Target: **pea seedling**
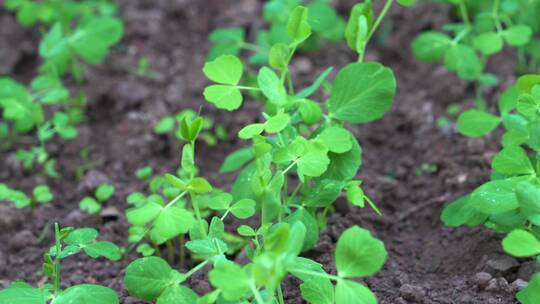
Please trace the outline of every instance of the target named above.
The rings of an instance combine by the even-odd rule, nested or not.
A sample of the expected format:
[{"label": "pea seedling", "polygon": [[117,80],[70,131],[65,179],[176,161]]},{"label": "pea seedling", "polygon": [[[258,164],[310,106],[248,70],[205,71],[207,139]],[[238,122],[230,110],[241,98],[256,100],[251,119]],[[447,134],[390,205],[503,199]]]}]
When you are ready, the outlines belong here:
[{"label": "pea seedling", "polygon": [[522,71],[529,72],[534,71],[538,64],[536,51],[538,42],[532,38],[538,30],[537,21],[537,10],[533,9],[530,5],[538,5],[520,1],[479,1],[449,0],[455,7],[462,22],[455,24],[449,24],[444,26],[441,31],[428,31],[420,34],[412,43],[412,50],[415,57],[419,60],[427,62],[436,62],[443,61],[448,71],[455,72],[461,79],[474,82],[476,86],[476,102],[478,110],[485,109],[485,102],[482,92],[482,87],[495,85],[499,82],[496,76],[484,70],[490,57],[502,51],[505,44],[517,49],[519,63]]},{"label": "pea seedling", "polygon": [[235,27],[219,29],[214,31],[210,34],[209,38],[213,45],[208,54],[208,60],[213,60],[223,55],[231,55],[238,56],[241,50],[247,50],[254,53],[249,59],[250,63],[261,65],[268,63],[270,49],[274,44],[279,43],[289,44],[293,41],[287,34],[287,24],[290,16],[296,6],[305,4],[310,12],[308,21],[313,34],[299,47],[305,50],[314,50],[319,49],[321,44],[328,41],[336,43],[342,41],[345,28],[345,21],[341,18],[328,1],[324,0],[305,1],[303,0],[272,0],[265,3],[263,9],[263,15],[265,20],[270,24],[268,29],[257,32],[255,43],[246,42],[244,29]]},{"label": "pea seedling", "polygon": [[[168,116],[162,117],[154,127],[154,132],[157,134],[169,134],[173,133],[178,140],[185,141],[185,139],[181,132],[181,125],[185,119],[192,120],[198,117],[197,113],[190,109],[179,112],[174,116]],[[227,139],[227,134],[223,126],[219,124],[215,124],[210,118],[202,117],[202,125],[199,137],[206,142],[207,145],[211,146],[215,146],[219,141],[223,141]]]},{"label": "pea seedling", "polygon": [[23,192],[9,188],[6,184],[0,184],[0,201],[8,201],[13,203],[16,208],[21,209],[29,207],[34,210],[38,204],[44,204],[49,203],[53,200],[53,195],[50,191],[49,187],[45,185],[39,185],[34,188],[30,197]]},{"label": "pea seedling", "polygon": [[61,261],[79,252],[83,252],[92,258],[104,257],[115,262],[121,258],[121,252],[119,248],[111,242],[97,241],[98,233],[95,229],[87,228],[78,229],[68,228],[60,229],[57,223],[55,225],[55,244],[44,256],[43,273],[52,283],[48,283],[36,288],[24,282],[15,282],[8,288],[0,290],[0,303],[7,304],[44,304],[97,303],[118,304],[119,302],[117,295],[112,289],[102,286],[91,284],[85,284],[75,285],[63,290],[60,287],[61,273],[61,269],[60,265]]},{"label": "pea seedling", "polygon": [[[518,79],[517,84],[507,89],[501,96],[499,100],[499,116],[473,109],[465,112],[458,118],[458,128],[459,132],[469,137],[480,137],[486,135],[502,124],[506,130],[502,139],[502,148],[494,158],[491,164],[492,172],[491,181],[482,185],[470,194],[457,200],[445,208],[442,215],[442,219],[446,225],[453,227],[463,225],[474,226],[482,224],[501,233],[510,233],[503,242],[504,249],[511,254],[517,256],[529,256],[536,255],[537,246],[535,240],[540,237],[539,231],[540,223],[539,219],[540,211],[539,199],[540,191],[538,180],[540,169],[538,158],[540,147],[538,140],[540,116],[540,75],[524,75]],[[527,293],[540,293],[539,289],[533,284]]]},{"label": "pea seedling", "polygon": [[[379,213],[378,207],[363,193],[361,180],[354,179],[361,164],[361,146],[346,127],[347,123],[367,123],[380,118],[391,108],[396,88],[393,72],[379,63],[364,63],[363,58],[367,44],[394,2],[389,0],[375,20],[370,2],[355,5],[345,31],[349,46],[358,53],[359,62],[347,65],[339,71],[330,89],[330,98],[322,104],[310,98],[334,70],[329,68],[316,78],[311,86],[296,92],[289,66],[295,52],[312,34],[308,7],[297,6],[292,9],[286,27],[289,44],[277,43],[270,47],[269,65],[260,68],[254,84],[243,82],[244,64],[238,57],[224,54],[205,64],[203,72],[213,83],[204,90],[205,99],[219,108],[234,112],[244,104],[243,92],[256,92],[264,96],[265,111],[260,122],[249,124],[240,130],[237,137],[252,143],[228,156],[221,167],[222,173],[241,170],[230,192],[213,188],[208,181],[199,176],[194,160],[196,139],[201,129],[202,119],[183,120],[180,126],[181,135],[188,143],[183,147],[180,175],[166,175],[166,184],[180,191],[166,204],[161,195],[134,195],[131,200],[135,207],[127,211],[128,221],[134,225],[134,244],[148,236],[154,244],[167,243],[169,264],[161,258],[157,246],[139,245],[138,251],[147,256],[132,262],[126,271],[125,284],[130,294],[139,299],[164,303],[179,301],[191,303],[284,303],[281,282],[290,274],[303,281],[301,286],[302,298],[313,303],[376,303],[376,297],[368,288],[351,279],[373,275],[383,266],[387,256],[383,243],[375,238],[365,229],[353,227],[345,231],[338,241],[335,256],[337,275],[327,274],[319,263],[299,256],[303,252],[312,249],[318,241],[321,224],[318,220],[332,210],[333,203],[343,194],[354,205],[363,207],[366,201]],[[231,250],[234,243],[225,228],[228,216],[243,220],[256,216],[260,221],[258,225],[241,225],[236,232],[247,240],[241,248],[250,260],[246,265],[240,265],[227,258],[237,250]],[[184,244],[198,264],[184,274],[169,265],[174,257],[171,240],[178,237],[182,257]],[[201,297],[182,283],[195,273],[211,266],[208,277],[215,290]]]},{"label": "pea seedling", "polygon": [[108,184],[100,184],[97,188],[93,197],[89,196],[82,199],[79,204],[79,208],[83,211],[87,212],[91,214],[98,214],[101,210],[104,203],[111,198],[115,191],[115,186]]}]

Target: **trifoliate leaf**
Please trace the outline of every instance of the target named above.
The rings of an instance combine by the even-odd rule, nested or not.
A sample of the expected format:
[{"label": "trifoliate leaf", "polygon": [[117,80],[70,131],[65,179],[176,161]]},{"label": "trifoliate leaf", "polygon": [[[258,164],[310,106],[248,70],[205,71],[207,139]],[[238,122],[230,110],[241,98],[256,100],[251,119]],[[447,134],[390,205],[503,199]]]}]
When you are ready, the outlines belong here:
[{"label": "trifoliate leaf", "polygon": [[81,228],[73,231],[66,237],[64,241],[69,245],[75,245],[80,246],[85,245],[93,241],[97,238],[98,234],[97,230],[96,230],[92,228]]}]

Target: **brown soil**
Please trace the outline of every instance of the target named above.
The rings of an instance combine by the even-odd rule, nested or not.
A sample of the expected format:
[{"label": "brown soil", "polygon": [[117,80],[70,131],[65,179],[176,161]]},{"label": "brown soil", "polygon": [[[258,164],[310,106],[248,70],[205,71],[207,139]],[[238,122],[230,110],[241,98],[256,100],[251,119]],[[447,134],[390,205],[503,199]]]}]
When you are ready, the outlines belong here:
[{"label": "brown soil", "polygon": [[[64,225],[98,227],[103,238],[125,246],[128,225],[122,212],[127,208],[125,197],[132,191],[141,190],[142,184],[133,175],[137,168],[150,164],[160,173],[174,171],[179,161],[179,145],[174,139],[155,135],[151,129],[160,117],[187,108],[202,109],[203,113],[224,125],[232,138],[243,125],[258,119],[258,106],[248,101],[241,111],[229,114],[217,110],[203,101],[201,93],[206,82],[201,72],[208,46],[207,35],[213,29],[225,26],[244,26],[252,37],[260,26],[261,2],[252,0],[216,0],[206,1],[184,0],[133,0],[122,3],[120,12],[127,24],[125,37],[104,65],[87,69],[88,80],[84,90],[89,97],[88,118],[79,128],[80,137],[73,141],[54,141],[48,148],[58,160],[62,179],[47,179],[33,172],[24,172],[14,159],[14,150],[0,152],[0,182],[28,192],[37,183],[49,183],[55,195],[54,203],[39,207],[33,217],[6,204],[0,204],[0,289],[13,280],[22,278],[34,284],[42,282],[40,271],[42,254],[52,244],[53,238],[50,228],[41,244],[37,240],[47,224],[57,221]],[[323,263],[329,272],[333,270],[332,255],[335,242],[345,228],[356,224],[367,228],[384,241],[390,254],[387,264],[379,274],[367,280],[382,304],[410,303],[514,303],[514,288],[508,284],[527,271],[526,262],[522,266],[517,262],[503,271],[492,268],[493,263],[501,262],[500,238],[485,229],[448,229],[438,219],[445,204],[473,189],[488,178],[490,160],[497,148],[497,136],[476,140],[466,139],[455,132],[454,126],[438,127],[435,122],[452,102],[470,107],[474,95],[470,87],[438,66],[418,63],[413,58],[408,47],[417,32],[442,25],[451,15],[442,5],[422,4],[409,9],[394,8],[386,22],[393,31],[382,43],[370,47],[367,60],[377,60],[394,69],[399,87],[393,110],[381,120],[354,130],[364,149],[363,167],[360,176],[365,182],[367,192],[381,207],[385,217],[379,218],[370,210],[359,210],[338,202],[338,212],[330,216],[329,229],[324,231],[319,245],[308,255]],[[39,34],[35,29],[22,30],[11,14],[0,10],[0,72],[27,82],[32,76],[38,61],[36,53]],[[63,285],[86,282],[106,285],[116,289],[122,297],[122,303],[141,303],[126,295],[122,282],[124,263],[91,260],[78,256],[63,263]],[[344,45],[328,45],[317,52],[301,53],[294,62],[299,82],[306,83],[327,66],[340,67],[355,59]],[[233,139],[214,148],[199,144],[197,154],[202,174],[218,186],[227,187],[234,179],[234,175],[218,175],[217,170],[225,156],[244,143]],[[118,191],[108,205],[118,214],[104,220],[78,212],[78,201],[103,181],[113,182]],[[90,159],[95,164],[82,180],[76,180],[73,172],[82,163],[78,152],[85,147],[91,147]],[[148,56],[154,78],[140,78],[130,74],[127,67],[135,67],[140,56]],[[488,288],[479,287],[474,275],[481,271],[490,272],[498,283]],[[295,280],[286,281],[286,303],[301,303]],[[512,62],[494,67],[503,84],[513,80]],[[200,275],[187,283],[198,292],[207,291],[209,287]],[[341,12],[346,13],[354,1],[335,1]],[[424,164],[436,165],[435,172],[417,172]],[[486,92],[494,105],[499,90]]]}]

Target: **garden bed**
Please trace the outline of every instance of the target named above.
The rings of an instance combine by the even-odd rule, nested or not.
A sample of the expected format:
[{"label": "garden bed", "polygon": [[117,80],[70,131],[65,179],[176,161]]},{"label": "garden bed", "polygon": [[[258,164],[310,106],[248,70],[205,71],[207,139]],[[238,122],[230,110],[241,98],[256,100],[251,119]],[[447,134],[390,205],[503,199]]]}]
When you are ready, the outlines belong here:
[{"label": "garden bed", "polygon": [[[444,115],[449,104],[457,103],[465,107],[472,105],[474,93],[466,83],[436,65],[418,63],[410,53],[410,42],[420,31],[439,26],[449,18],[449,12],[439,5],[421,4],[408,9],[395,7],[386,22],[393,30],[382,42],[371,47],[366,56],[366,61],[377,59],[393,69],[398,81],[398,91],[392,111],[382,119],[354,130],[363,148],[363,163],[360,177],[365,183],[365,189],[382,210],[383,216],[339,202],[317,246],[306,255],[322,263],[327,271],[332,271],[334,245],[342,231],[355,224],[367,229],[384,242],[390,257],[381,272],[365,281],[383,303],[512,303],[521,279],[528,280],[534,268],[530,263],[505,256],[500,248],[500,237],[487,229],[445,228],[439,218],[442,209],[447,203],[472,190],[488,178],[490,161],[497,149],[496,135],[480,139],[467,139],[457,133],[453,125],[437,126],[437,119]],[[7,204],[0,204],[0,288],[7,287],[11,281],[23,278],[30,283],[38,284],[43,280],[39,273],[43,253],[54,241],[53,229],[43,230],[55,220],[64,226],[96,227],[105,239],[127,247],[126,195],[144,186],[135,176],[136,169],[150,164],[158,173],[174,172],[179,163],[180,145],[175,138],[155,135],[153,128],[160,117],[188,108],[194,109],[222,124],[232,139],[244,124],[259,120],[257,103],[249,102],[233,116],[204,102],[201,93],[207,83],[201,71],[208,47],[207,34],[215,28],[226,26],[243,26],[251,33],[261,26],[261,3],[253,0],[207,1],[132,1],[121,4],[120,14],[126,23],[125,37],[102,66],[88,70],[88,80],[84,87],[88,97],[87,120],[78,127],[79,135],[74,141],[53,141],[48,149],[57,160],[61,179],[47,179],[31,172],[24,172],[14,159],[14,150],[0,152],[0,182],[28,192],[37,184],[47,182],[55,196],[53,204],[41,206],[32,214],[27,210],[20,211]],[[0,73],[14,75],[24,82],[30,79],[38,61],[36,50],[39,33],[33,30],[22,30],[11,14],[0,10],[0,53],[2,57]],[[79,257],[63,262],[63,284],[87,282],[112,287],[122,296],[121,303],[142,303],[128,296],[123,286],[123,274],[128,262],[97,261]],[[308,83],[327,66],[340,67],[354,60],[354,54],[343,44],[326,46],[314,53],[300,53],[292,63],[293,72],[300,82]],[[199,142],[197,157],[201,174],[217,187],[226,187],[234,181],[234,174],[217,174],[223,158],[243,144],[240,140],[221,141],[214,148]],[[103,181],[113,183],[117,190],[100,218],[80,212],[77,203]],[[129,72],[127,67],[135,67],[140,56],[147,56],[151,64],[152,77],[142,78]],[[284,290],[286,303],[301,303],[296,280],[289,279]],[[83,163],[79,151],[90,147],[89,162],[92,168],[78,181],[73,173]],[[201,295],[211,289],[202,275],[193,276],[187,284]],[[495,66],[503,83],[514,81],[512,62]],[[341,12],[347,13],[354,1],[336,1]],[[500,92],[487,92],[492,104]]]}]

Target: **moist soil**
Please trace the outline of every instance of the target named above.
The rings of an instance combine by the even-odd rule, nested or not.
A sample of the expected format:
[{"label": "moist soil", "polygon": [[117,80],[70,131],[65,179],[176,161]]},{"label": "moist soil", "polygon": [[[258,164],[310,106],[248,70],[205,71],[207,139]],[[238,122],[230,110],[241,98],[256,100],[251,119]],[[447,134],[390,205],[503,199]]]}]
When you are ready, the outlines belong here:
[{"label": "moist soil", "polygon": [[[231,138],[212,148],[201,142],[197,147],[197,161],[201,168],[200,173],[217,186],[228,188],[234,180],[234,174],[220,175],[218,169],[225,156],[245,144],[234,136],[243,125],[260,120],[258,103],[247,101],[242,109],[231,114],[218,110],[204,102],[201,93],[206,83],[201,71],[209,44],[207,38],[209,32],[219,27],[240,26],[246,29],[250,40],[265,24],[261,21],[262,1],[248,0],[151,0],[122,1],[120,13],[126,24],[125,37],[102,66],[87,68],[87,81],[82,89],[88,97],[87,120],[78,127],[80,137],[71,141],[53,141],[47,148],[58,162],[59,179],[44,178],[37,171],[25,172],[15,159],[16,148],[30,146],[33,136],[24,137],[13,149],[0,152],[0,182],[27,192],[38,183],[49,183],[55,196],[54,203],[37,207],[33,214],[26,210],[17,210],[7,203],[0,204],[0,288],[7,287],[10,281],[23,279],[33,284],[43,284],[45,279],[40,273],[43,252],[53,244],[53,235],[50,224],[57,220],[62,226],[97,227],[103,238],[125,246],[128,226],[124,213],[128,193],[144,189],[144,185],[133,176],[137,168],[150,165],[159,173],[174,172],[179,163],[180,145],[174,138],[153,134],[153,127],[160,117],[189,108],[197,110],[224,126]],[[383,304],[409,303],[515,303],[514,295],[521,279],[528,280],[534,268],[530,262],[516,260],[502,254],[499,236],[483,228],[445,228],[439,219],[442,208],[449,202],[469,192],[488,179],[490,161],[498,147],[499,135],[478,139],[467,139],[456,133],[454,124],[439,127],[436,120],[444,115],[449,104],[457,103],[465,108],[473,105],[474,89],[436,64],[423,64],[414,60],[409,47],[412,40],[420,31],[439,27],[453,18],[451,12],[441,4],[421,4],[409,9],[395,7],[385,21],[386,35],[380,35],[369,49],[366,60],[377,60],[392,68],[398,80],[398,92],[393,109],[381,120],[352,129],[363,147],[363,163],[359,178],[364,180],[365,190],[381,208],[385,217],[379,217],[369,209],[356,209],[339,200],[317,247],[305,255],[323,263],[327,271],[335,271],[332,260],[335,243],[341,232],[351,225],[362,225],[385,242],[390,258],[381,272],[365,281]],[[39,39],[39,30],[21,28],[11,13],[0,10],[0,74],[12,75],[24,82],[30,81],[39,62],[36,52]],[[83,283],[98,283],[115,289],[121,297],[121,303],[142,303],[128,296],[123,285],[124,270],[128,262],[93,261],[81,255],[65,260],[62,265],[62,286]],[[305,85],[328,66],[340,67],[355,60],[354,54],[343,45],[329,44],[314,52],[300,52],[291,65],[299,85]],[[107,204],[103,216],[92,216],[78,211],[78,202],[102,182],[112,182],[118,191]],[[500,76],[502,89],[514,80],[512,54],[502,54],[489,69]],[[287,279],[284,288],[286,303],[302,303],[296,279]],[[131,70],[143,55],[151,61],[150,77],[137,77]],[[202,274],[191,278],[187,284],[201,294],[211,289]],[[344,16],[355,1],[334,1],[335,5]],[[499,88],[485,92],[491,106],[496,103]],[[75,170],[86,163],[90,169],[81,179],[75,177]],[[89,161],[81,160],[80,150],[90,148]]]}]

